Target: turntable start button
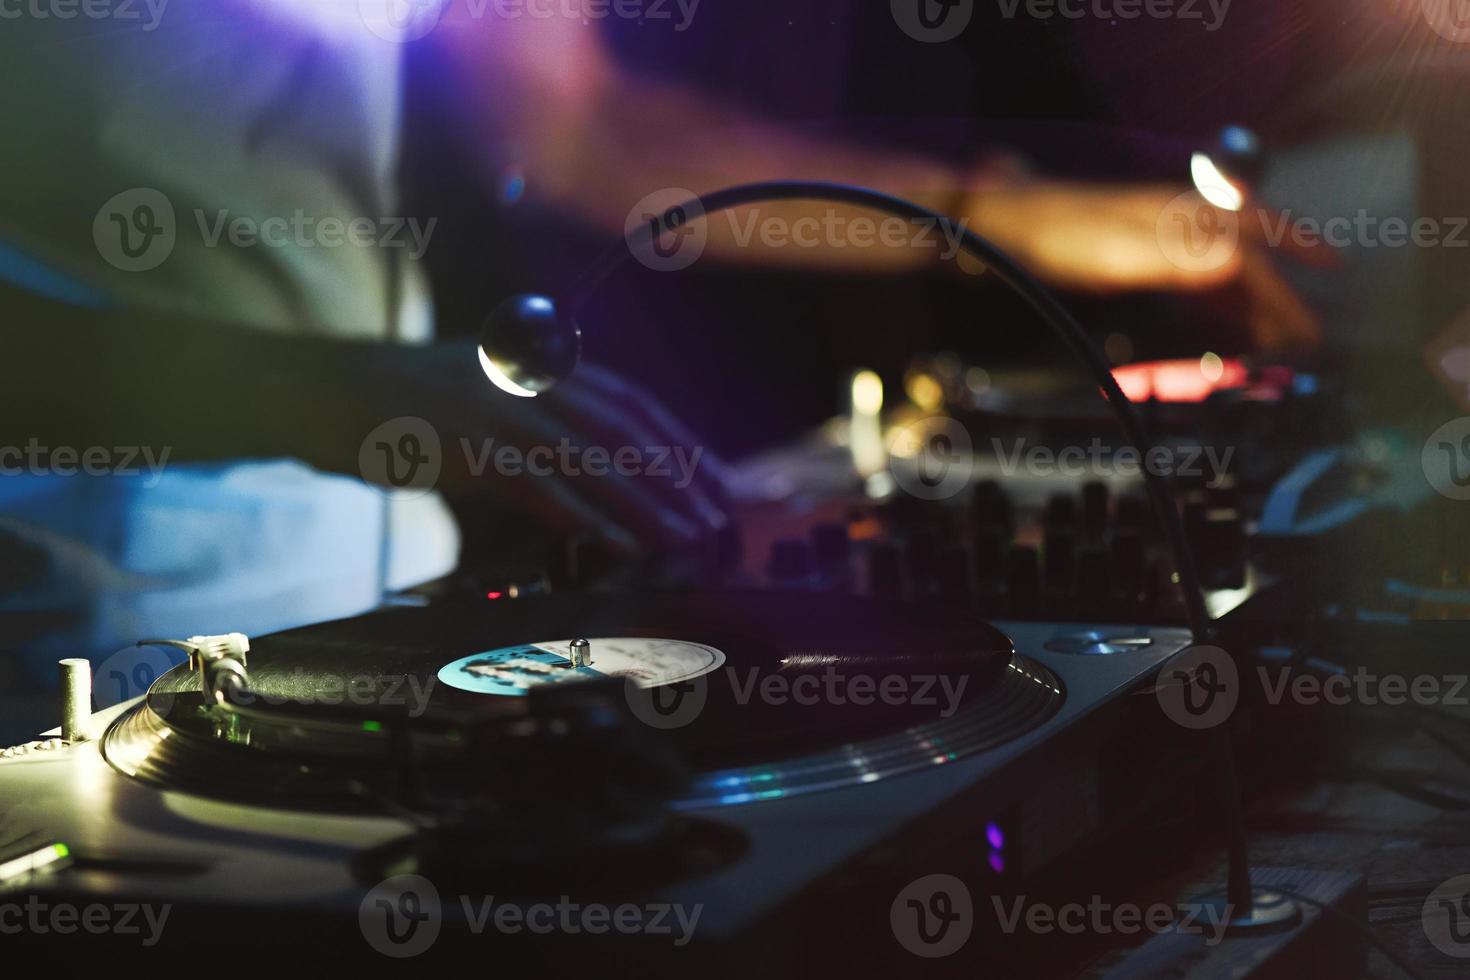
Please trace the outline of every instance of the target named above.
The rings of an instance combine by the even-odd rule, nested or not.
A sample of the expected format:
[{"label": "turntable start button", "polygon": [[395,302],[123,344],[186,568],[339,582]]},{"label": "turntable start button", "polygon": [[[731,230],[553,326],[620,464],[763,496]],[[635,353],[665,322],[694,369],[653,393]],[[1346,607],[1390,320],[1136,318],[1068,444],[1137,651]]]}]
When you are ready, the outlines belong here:
[{"label": "turntable start button", "polygon": [[1086,630],[1078,632],[1058,635],[1045,642],[1044,648],[1051,652],[1074,655],[1091,656],[1105,656],[1136,651],[1152,645],[1153,639],[1145,634],[1128,631]]}]

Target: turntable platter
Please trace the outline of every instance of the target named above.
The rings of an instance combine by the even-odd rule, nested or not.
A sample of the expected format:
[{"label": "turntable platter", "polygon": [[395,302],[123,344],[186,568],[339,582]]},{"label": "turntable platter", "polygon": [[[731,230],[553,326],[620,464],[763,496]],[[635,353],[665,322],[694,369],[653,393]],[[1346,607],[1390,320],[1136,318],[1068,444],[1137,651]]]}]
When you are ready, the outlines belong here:
[{"label": "turntable platter", "polygon": [[[1016,655],[1005,635],[983,620],[950,610],[824,594],[754,593],[569,595],[389,610],[255,639],[249,655],[250,693],[272,708],[284,705],[291,722],[266,724],[247,708],[227,725],[203,706],[196,677],[181,667],[160,678],[144,705],[120,719],[107,736],[108,760],[135,778],[216,795],[269,796],[290,804],[300,792],[316,807],[332,787],[374,778],[397,732],[412,731],[421,756],[434,761],[454,755],[456,729],[489,719],[526,717],[534,708],[533,690],[622,676],[631,712],[699,770],[687,803],[736,803],[882,778],[955,758],[1011,739],[1052,716],[1062,700],[1061,684],[1041,666]],[[589,639],[590,663],[573,665],[570,646],[573,638]]]}]

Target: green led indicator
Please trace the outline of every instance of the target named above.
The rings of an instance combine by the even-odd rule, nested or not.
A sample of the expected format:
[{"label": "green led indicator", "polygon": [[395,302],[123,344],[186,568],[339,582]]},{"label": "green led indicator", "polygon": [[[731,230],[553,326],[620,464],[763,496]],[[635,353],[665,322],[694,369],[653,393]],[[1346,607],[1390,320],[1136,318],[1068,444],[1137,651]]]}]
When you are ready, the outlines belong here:
[{"label": "green led indicator", "polygon": [[70,853],[69,848],[65,843],[59,842],[53,845],[53,851],[58,858],[63,858],[68,857]]},{"label": "green led indicator", "polygon": [[373,721],[369,720],[362,723],[362,731],[370,733],[377,733],[382,731],[382,724],[377,721]]}]

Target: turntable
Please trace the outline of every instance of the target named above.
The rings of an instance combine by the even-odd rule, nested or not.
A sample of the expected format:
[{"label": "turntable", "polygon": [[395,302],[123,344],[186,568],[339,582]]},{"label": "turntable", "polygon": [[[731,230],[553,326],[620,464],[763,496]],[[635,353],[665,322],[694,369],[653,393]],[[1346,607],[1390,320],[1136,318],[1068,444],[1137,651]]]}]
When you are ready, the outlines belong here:
[{"label": "turntable", "polygon": [[[1142,500],[1090,493],[1079,525],[1075,506],[1055,508],[1042,543],[1012,541],[1007,506],[982,486],[968,521],[975,562],[892,513],[879,522],[904,538],[905,570],[890,542],[865,547],[863,588],[849,588],[842,534],[812,528],[812,550],[777,541],[768,570],[785,591],[631,592],[493,590],[253,639],[231,633],[170,642],[189,656],[137,698],[84,719],[69,712],[63,736],[0,759],[0,799],[26,802],[7,812],[0,881],[33,904],[138,905],[170,916],[163,942],[214,962],[244,946],[261,964],[477,956],[499,969],[724,975],[911,972],[917,960],[968,976],[994,951],[959,928],[953,898],[913,890],[940,875],[977,903],[1021,890],[1153,805],[1168,782],[1187,784],[1194,752],[1188,730],[1162,717],[1166,698],[1149,696],[1163,665],[1211,632],[1205,595],[1168,480],[1144,474],[1163,540],[1144,532]],[[488,317],[478,356],[490,380],[525,397],[546,390],[574,368],[581,342],[572,303],[518,296]],[[1150,445],[1144,426],[1083,330],[1045,289],[999,250],[966,231],[964,245],[1030,304],[1089,369],[1134,448]],[[702,214],[765,200],[834,200],[908,217],[939,217],[906,202],[843,184],[779,183],[732,188],[692,202]],[[674,207],[611,251],[572,295],[585,299],[589,289],[651,237],[688,219]],[[1249,920],[1256,908],[1243,848],[1231,851],[1231,899]],[[1057,604],[1076,585],[1083,603]],[[929,942],[935,919],[944,950]]]},{"label": "turntable", "polygon": [[[916,876],[961,867],[976,893],[1018,887],[1130,816],[1131,791],[1158,761],[1122,744],[1124,716],[1158,713],[1157,699],[1132,697],[1190,638],[1181,628],[990,622],[956,609],[847,595],[791,592],[561,594],[403,607],[269,636],[188,641],[190,660],[162,676],[144,696],[88,718],[86,737],[0,761],[8,855],[65,852],[66,860],[6,883],[31,895],[169,906],[175,922],[161,941],[188,947],[218,945],[223,921],[258,945],[308,956],[405,955],[370,922],[384,889],[433,888],[437,939],[420,956],[491,947],[503,961],[580,962],[625,954],[643,971],[692,965],[733,973],[758,964],[751,937],[866,969],[914,962],[886,924],[895,889]],[[700,911],[690,942],[676,946],[643,936],[520,937],[478,931],[473,896],[514,895],[521,906],[564,900],[637,901]],[[848,921],[818,944],[810,927],[833,916]]]}]

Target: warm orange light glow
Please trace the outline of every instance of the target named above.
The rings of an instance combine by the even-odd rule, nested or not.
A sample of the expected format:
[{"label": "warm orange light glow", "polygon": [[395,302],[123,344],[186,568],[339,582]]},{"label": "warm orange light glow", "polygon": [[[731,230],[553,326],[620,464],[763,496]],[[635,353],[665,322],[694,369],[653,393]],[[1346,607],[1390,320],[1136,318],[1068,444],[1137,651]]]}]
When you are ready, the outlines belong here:
[{"label": "warm orange light glow", "polygon": [[1145,401],[1152,398],[1167,402],[1201,402],[1215,391],[1242,386],[1249,373],[1241,360],[1220,358],[1214,354],[1197,360],[1148,362],[1115,368],[1112,373],[1119,386],[1131,401]]}]

